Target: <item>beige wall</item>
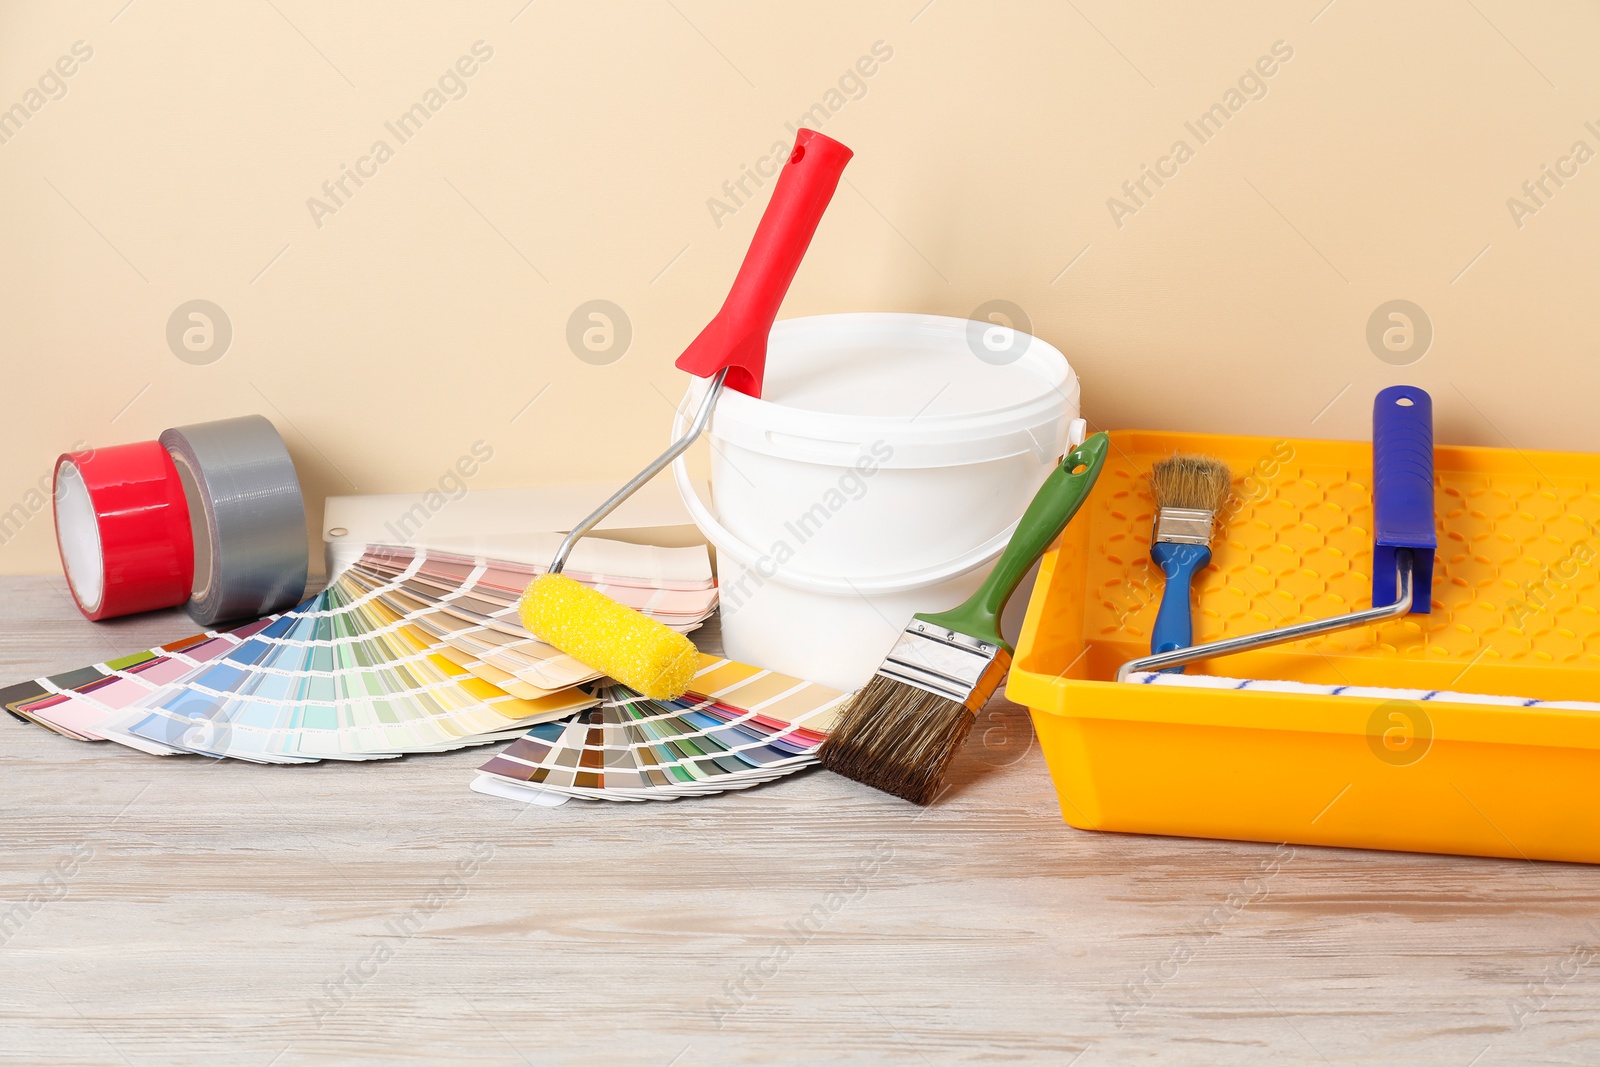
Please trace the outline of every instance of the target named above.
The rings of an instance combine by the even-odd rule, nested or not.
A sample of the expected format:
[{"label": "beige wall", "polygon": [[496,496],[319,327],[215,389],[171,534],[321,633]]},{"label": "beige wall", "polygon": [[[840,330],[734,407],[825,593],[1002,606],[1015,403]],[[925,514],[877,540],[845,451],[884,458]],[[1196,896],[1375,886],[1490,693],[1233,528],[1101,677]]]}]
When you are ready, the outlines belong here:
[{"label": "beige wall", "polygon": [[[1434,391],[1440,440],[1534,448],[1600,449],[1595,348],[1600,128],[1600,14],[1592,5],[1338,0],[1250,6],[934,0],[729,3],[712,0],[512,0],[443,4],[254,0],[13,1],[0,6],[0,109],[17,104],[0,147],[0,325],[9,413],[0,425],[0,509],[9,509],[0,571],[55,569],[49,507],[30,492],[64,448],[150,438],[169,425],[260,411],[283,431],[303,476],[315,524],[324,495],[423,489],[481,441],[493,450],[477,486],[618,479],[657,452],[685,379],[670,364],[720,302],[766,197],[730,214],[707,205],[817,103],[832,110],[821,127],[858,152],[783,314],[875,309],[967,314],[993,298],[1014,301],[1079,370],[1092,424],[1364,438],[1371,392],[1407,380]],[[576,359],[565,338],[569,315],[591,298],[625,308],[634,336],[620,361],[599,367]],[[1393,298],[1415,302],[1433,324],[1432,347],[1409,367],[1381,361],[1367,343],[1368,317]],[[233,329],[221,359],[191,365],[168,348],[168,317],[195,298],[221,306]],[[320,190],[384,139],[394,153],[363,184],[337,205]],[[384,127],[418,101],[441,106],[405,144]],[[1521,188],[1547,165],[1572,174],[1531,200]],[[1147,165],[1172,174],[1132,199],[1121,188]],[[423,97],[479,41],[472,75]],[[1216,103],[1228,119],[1204,141],[1187,127]]]}]

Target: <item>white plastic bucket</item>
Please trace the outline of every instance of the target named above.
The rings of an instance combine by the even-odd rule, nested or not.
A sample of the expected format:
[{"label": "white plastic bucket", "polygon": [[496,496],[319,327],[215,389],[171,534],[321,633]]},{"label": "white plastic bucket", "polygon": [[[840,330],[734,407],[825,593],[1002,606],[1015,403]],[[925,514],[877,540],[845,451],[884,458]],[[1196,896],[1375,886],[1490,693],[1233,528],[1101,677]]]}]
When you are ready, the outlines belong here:
[{"label": "white plastic bucket", "polygon": [[[762,399],[729,390],[720,397],[710,427],[713,510],[697,497],[682,457],[674,465],[674,477],[691,516],[717,550],[724,648],[730,658],[851,691],[868,681],[913,613],[948,608],[970,596],[1008,540],[1018,517],[1066,448],[1079,405],[1079,384],[1064,356],[1048,343],[992,324],[924,314],[860,313],[789,319],[773,326]],[[679,412],[673,435],[679,435],[706,386],[697,378]]]}]

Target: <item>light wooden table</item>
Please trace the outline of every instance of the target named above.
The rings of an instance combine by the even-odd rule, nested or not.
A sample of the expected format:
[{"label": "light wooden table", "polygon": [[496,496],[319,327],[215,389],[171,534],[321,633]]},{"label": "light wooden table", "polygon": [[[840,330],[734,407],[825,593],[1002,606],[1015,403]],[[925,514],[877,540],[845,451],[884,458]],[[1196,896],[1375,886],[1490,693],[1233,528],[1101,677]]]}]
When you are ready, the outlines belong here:
[{"label": "light wooden table", "polygon": [[[616,1064],[1044,1062],[1088,1066],[1135,1063],[1597,1064],[1600,1052],[1600,871],[1588,867],[1092,834],[1064,826],[1026,715],[999,702],[980,721],[944,802],[922,811],[818,770],[743,794],[668,803],[527,808],[467,791],[482,750],[372,764],[275,767],[143,755],[111,744],[78,744],[6,717],[0,724],[0,912],[24,901],[25,919],[0,932],[0,1062],[62,1065],[391,1063]],[[10,682],[140,649],[196,630],[178,611],[95,626],[76,615],[58,578],[0,578],[0,678]]]}]

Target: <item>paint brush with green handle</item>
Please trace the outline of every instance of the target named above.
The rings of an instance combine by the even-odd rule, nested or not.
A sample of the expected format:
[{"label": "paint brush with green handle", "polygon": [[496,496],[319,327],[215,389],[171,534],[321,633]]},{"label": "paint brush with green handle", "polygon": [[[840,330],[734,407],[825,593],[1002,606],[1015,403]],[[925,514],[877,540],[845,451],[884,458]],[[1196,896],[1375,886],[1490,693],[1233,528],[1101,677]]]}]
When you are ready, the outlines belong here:
[{"label": "paint brush with green handle", "polygon": [[1060,535],[1084,502],[1104,465],[1109,446],[1107,435],[1099,432],[1068,453],[1043,484],[1020,519],[1010,541],[984,583],[965,603],[944,612],[914,615],[874,677],[854,698],[818,754],[826,768],[919,804],[929,804],[980,709],[995,692],[1010,666],[1013,649],[1000,632],[999,620],[1006,603],[1032,565]]}]

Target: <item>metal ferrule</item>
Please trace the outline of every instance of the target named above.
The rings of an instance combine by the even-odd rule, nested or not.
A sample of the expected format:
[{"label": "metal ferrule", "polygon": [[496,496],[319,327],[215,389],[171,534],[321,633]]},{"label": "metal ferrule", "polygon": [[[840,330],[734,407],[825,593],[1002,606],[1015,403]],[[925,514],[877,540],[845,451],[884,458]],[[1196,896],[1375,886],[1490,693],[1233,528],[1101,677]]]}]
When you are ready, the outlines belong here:
[{"label": "metal ferrule", "polygon": [[1208,545],[1211,540],[1215,513],[1207,509],[1196,509],[1167,507],[1159,509],[1153,524],[1152,543],[1174,543]]},{"label": "metal ferrule", "polygon": [[1005,647],[914,619],[902,634],[877,672],[880,676],[921,689],[964,706],[976,714],[994,693],[1008,670],[1012,657]]}]

